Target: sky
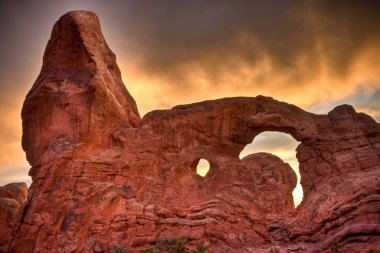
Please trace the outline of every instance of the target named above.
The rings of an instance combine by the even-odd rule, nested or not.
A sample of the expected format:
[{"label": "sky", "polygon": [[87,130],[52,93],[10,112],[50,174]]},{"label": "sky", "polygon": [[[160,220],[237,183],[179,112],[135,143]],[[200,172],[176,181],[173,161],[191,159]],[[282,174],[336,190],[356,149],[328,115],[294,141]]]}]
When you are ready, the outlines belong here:
[{"label": "sky", "polygon": [[[93,11],[99,16],[103,33],[110,47],[116,55],[125,85],[136,101],[141,115],[155,109],[167,109],[176,105],[223,97],[264,95],[288,102],[315,113],[326,113],[338,105],[346,103],[353,105],[357,111],[365,112],[380,122],[380,1],[336,1],[320,0],[316,1],[268,0],[257,1],[197,0],[130,1],[126,0],[74,0],[4,1],[0,2],[0,90],[0,185],[16,181],[31,182],[27,174],[29,167],[21,147],[21,120],[20,113],[23,101],[40,71],[44,49],[55,21],[66,12],[81,9]],[[269,151],[277,149],[287,154],[291,151],[295,160],[294,147],[287,142],[278,141],[278,134],[270,136],[264,132],[265,141],[255,141],[261,144],[256,151],[270,147]]]}]

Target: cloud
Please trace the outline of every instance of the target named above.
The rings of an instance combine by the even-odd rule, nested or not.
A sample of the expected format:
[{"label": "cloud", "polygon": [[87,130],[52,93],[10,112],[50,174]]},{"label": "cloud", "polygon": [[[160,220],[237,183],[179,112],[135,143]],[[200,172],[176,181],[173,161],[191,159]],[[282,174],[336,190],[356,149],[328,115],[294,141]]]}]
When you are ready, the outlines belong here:
[{"label": "cloud", "polygon": [[256,136],[254,140],[249,144],[241,151],[240,158],[242,158],[250,154],[254,153],[263,152],[267,152],[276,155],[286,162],[287,162],[292,166],[294,170],[298,170],[298,162],[296,158],[296,154],[295,150],[300,143],[294,139],[291,135],[279,132],[268,131],[260,134]]},{"label": "cloud", "polygon": [[341,99],[318,105],[310,107],[308,110],[315,113],[320,114],[325,114],[332,110],[335,107],[342,104],[348,104],[353,105],[357,112],[362,112],[367,114],[374,118],[378,123],[380,120],[380,87],[376,89],[376,86],[380,86],[375,84],[368,85],[364,85],[360,84],[356,88],[352,93],[345,97]]},{"label": "cloud", "polygon": [[150,87],[161,87],[159,99],[153,97],[152,101],[159,105],[170,104],[180,101],[187,102],[224,96],[267,94],[302,106],[306,106],[341,98],[351,93],[359,82],[379,80],[380,53],[379,42],[380,17],[377,12],[380,3],[375,1],[348,1],[344,2],[318,1],[297,2],[293,1],[267,1],[263,2],[249,1],[202,1],[153,3],[143,1],[132,17],[136,29],[129,29],[130,42],[138,57],[129,61],[133,66],[126,69],[127,85],[133,91],[135,86],[144,85]]},{"label": "cloud", "polygon": [[256,148],[256,152],[260,152],[260,150],[266,151],[264,150],[285,149],[290,149],[294,151],[298,142],[294,139],[291,135],[278,132],[264,132],[264,133],[257,135],[253,141],[251,142],[256,145],[255,146]]},{"label": "cloud", "polygon": [[14,182],[23,182],[27,183],[28,187],[31,183],[31,179],[28,175],[28,173],[29,167],[14,167],[12,168],[11,168],[0,170],[0,186],[6,185],[6,184]]},{"label": "cloud", "polygon": [[[374,81],[380,82],[380,51],[379,42],[380,16],[376,13],[380,6],[380,1],[298,1],[288,0],[250,1],[246,0],[232,1],[223,0],[193,1],[123,1],[115,0],[110,4],[99,0],[82,1],[30,1],[24,4],[13,4],[4,6],[1,16],[4,24],[1,29],[1,43],[8,46],[1,47],[5,60],[0,62],[2,67],[12,66],[8,70],[21,69],[12,62],[23,63],[23,69],[32,80],[25,83],[23,87],[32,82],[37,74],[43,50],[53,22],[66,11],[76,9],[87,9],[95,11],[99,16],[106,39],[117,55],[126,85],[135,98],[142,114],[157,108],[167,108],[178,104],[229,96],[243,96],[268,95],[304,107],[328,102],[346,97],[355,90],[359,83]],[[17,46],[18,54],[13,54],[8,48],[13,45]],[[0,83],[1,87],[8,86],[8,78]],[[31,65],[34,71],[28,70]]]},{"label": "cloud", "polygon": [[369,97],[363,96],[361,99],[356,102],[355,106],[359,112],[360,111],[361,111],[371,116],[378,122],[380,122],[380,89],[376,89]]}]

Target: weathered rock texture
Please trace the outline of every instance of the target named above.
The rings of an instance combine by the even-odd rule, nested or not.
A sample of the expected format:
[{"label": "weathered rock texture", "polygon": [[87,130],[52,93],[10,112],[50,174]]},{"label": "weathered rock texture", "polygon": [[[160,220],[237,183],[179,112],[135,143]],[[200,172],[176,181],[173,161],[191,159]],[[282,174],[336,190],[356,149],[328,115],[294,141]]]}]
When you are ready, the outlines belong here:
[{"label": "weathered rock texture", "polygon": [[[33,167],[41,166],[41,157],[55,142],[60,143],[64,140],[67,145],[71,143],[82,143],[91,150],[98,148],[103,148],[111,146],[110,134],[121,127],[134,127],[140,119],[135,102],[126,89],[122,82],[120,71],[116,63],[116,57],[108,47],[100,30],[99,22],[95,14],[88,12],[73,12],[64,16],[55,24],[49,41],[45,51],[41,72],[26,98],[22,112],[23,122],[23,133],[22,143],[27,155],[28,160]],[[49,129],[43,133],[41,129]]]},{"label": "weathered rock texture", "polygon": [[21,206],[25,202],[27,195],[27,191],[28,191],[26,183],[12,183],[4,186],[0,186],[0,252],[5,252],[7,247],[10,240],[11,230]]},{"label": "weathered rock texture", "polygon": [[[10,252],[108,252],[119,244],[131,252],[150,247],[160,238],[187,238],[191,246],[198,243],[207,245],[211,248],[224,248],[231,252],[267,252],[274,244],[283,251],[322,252],[338,247],[340,252],[363,252],[380,247],[380,126],[370,117],[346,105],[339,106],[326,115],[313,115],[295,106],[266,97],[222,99],[175,107],[171,109],[150,112],[140,120],[134,101],[123,85],[114,55],[107,46],[100,31],[98,20],[92,12],[77,11],[66,14],[56,23],[46,50],[41,73],[26,98],[22,112],[23,124],[23,147],[32,166],[30,173],[33,180],[28,199],[14,228],[9,248]],[[277,131],[290,134],[301,143],[297,148],[304,198],[297,210],[293,206],[291,193],[296,184],[296,176],[289,166],[275,156],[263,153],[253,154],[240,161],[239,154],[257,135],[265,131]],[[200,158],[207,159],[212,166],[204,179],[196,174],[195,167]]]}]

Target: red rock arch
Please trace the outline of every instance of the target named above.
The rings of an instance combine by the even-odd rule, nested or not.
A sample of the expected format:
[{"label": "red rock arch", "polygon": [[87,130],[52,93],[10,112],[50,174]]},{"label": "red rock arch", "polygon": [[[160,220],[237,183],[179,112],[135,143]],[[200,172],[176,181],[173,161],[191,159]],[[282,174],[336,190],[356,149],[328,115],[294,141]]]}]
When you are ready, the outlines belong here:
[{"label": "red rock arch", "polygon": [[[380,126],[373,119],[347,105],[339,106],[326,115],[315,115],[292,105],[263,96],[230,98],[178,106],[170,110],[158,110],[149,113],[140,120],[135,103],[122,83],[113,54],[104,41],[96,16],[92,13],[81,11],[69,13],[62,17],[55,26],[44,57],[44,64],[39,77],[26,97],[22,111],[23,127],[23,148],[32,167],[30,171],[33,181],[28,198],[14,227],[9,252],[36,251],[40,252],[63,251],[89,252],[94,250],[106,252],[121,242],[126,248],[137,251],[151,245],[156,240],[163,237],[189,237],[194,244],[207,240],[211,248],[224,247],[236,252],[259,251],[273,244],[291,248],[307,245],[308,249],[328,250],[333,241],[363,250],[368,245],[378,246],[379,220],[378,190],[380,186]],[[282,166],[276,157],[264,154],[253,158],[264,162],[252,163],[253,159],[239,160],[240,151],[257,135],[264,131],[277,131],[290,134],[301,143],[297,149],[297,157],[300,163],[301,183],[304,190],[304,202],[294,211],[287,203],[268,201],[260,192],[261,184],[252,184],[266,169],[267,161]],[[203,181],[191,174],[189,167],[198,157],[205,157],[213,166],[211,173]],[[89,80],[75,70],[62,73],[68,57],[60,58],[61,45],[69,55],[74,48],[78,64],[65,66],[77,68],[79,64],[91,64],[81,67],[93,77]],[[270,179],[263,186],[280,183],[291,176],[289,169],[282,167],[277,183]],[[73,46],[63,35],[73,29],[82,36],[76,38]],[[276,198],[283,193],[277,191],[267,195]],[[291,188],[293,184],[291,180],[284,183]],[[80,58],[83,52],[90,52]]]}]

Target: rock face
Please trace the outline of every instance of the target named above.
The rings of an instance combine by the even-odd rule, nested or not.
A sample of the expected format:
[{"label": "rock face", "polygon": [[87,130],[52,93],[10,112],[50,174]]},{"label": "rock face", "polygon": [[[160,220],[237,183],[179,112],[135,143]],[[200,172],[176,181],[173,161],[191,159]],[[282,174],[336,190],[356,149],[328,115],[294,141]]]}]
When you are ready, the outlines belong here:
[{"label": "rock face", "polygon": [[4,186],[0,186],[0,252],[5,252],[7,248],[8,244],[10,240],[11,230],[22,204],[26,201],[27,193],[28,189],[26,183],[11,183],[13,184],[8,184]]},{"label": "rock face", "polygon": [[[295,106],[266,97],[222,99],[178,106],[171,109],[150,112],[140,120],[134,100],[123,86],[114,55],[108,48],[100,31],[98,20],[92,12],[78,11],[65,14],[55,25],[45,53],[41,73],[26,98],[22,112],[23,124],[23,147],[32,166],[30,173],[33,180],[28,198],[14,227],[9,252],[108,252],[119,245],[133,252],[148,248],[161,238],[187,238],[190,245],[203,244],[212,249],[224,248],[231,252],[268,252],[274,246],[285,252],[328,252],[333,249],[342,252],[363,252],[380,247],[380,125],[370,117],[346,105],[338,106],[327,115],[314,115]],[[291,193],[296,184],[296,176],[289,166],[275,156],[263,153],[253,154],[241,160],[239,154],[257,135],[265,131],[277,131],[290,134],[301,143],[297,149],[304,199],[299,207],[294,208]],[[211,168],[205,178],[196,175],[195,168],[200,158],[210,162]]]},{"label": "rock face", "polygon": [[[100,30],[98,18],[92,12],[72,12],[64,16],[55,24],[49,41],[45,51],[41,72],[27,96],[22,110],[23,128],[24,133],[22,140],[23,147],[26,151],[28,161],[34,167],[41,165],[41,155],[52,145],[58,145],[55,149],[60,149],[59,145],[70,145],[74,143],[81,143],[90,145],[92,149],[109,147],[112,142],[108,136],[116,130],[122,127],[134,127],[140,119],[135,102],[126,89],[122,82],[120,71],[116,63],[116,57],[108,47]],[[42,129],[50,129],[45,132],[41,132]]]}]

